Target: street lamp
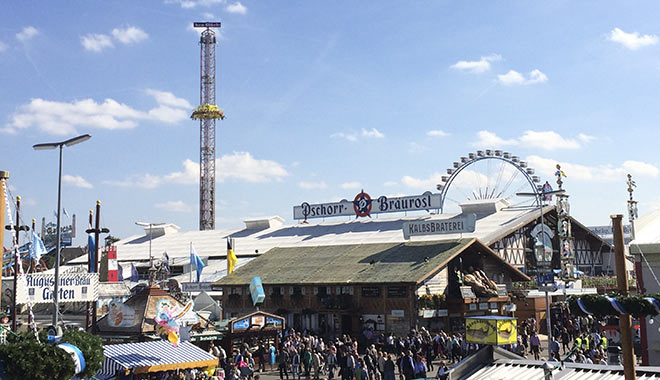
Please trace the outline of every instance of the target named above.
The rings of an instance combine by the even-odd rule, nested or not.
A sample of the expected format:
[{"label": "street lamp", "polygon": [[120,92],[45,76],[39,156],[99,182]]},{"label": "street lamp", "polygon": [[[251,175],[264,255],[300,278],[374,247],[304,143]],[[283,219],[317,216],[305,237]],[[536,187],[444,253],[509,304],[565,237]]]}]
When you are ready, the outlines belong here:
[{"label": "street lamp", "polygon": [[[550,310],[550,306],[548,288],[546,277],[542,275],[549,273],[552,274],[551,262],[553,253],[551,241],[548,241],[550,237],[550,231],[546,232],[543,217],[543,200],[546,196],[564,193],[564,189],[545,191],[542,187],[538,192],[530,193],[516,193],[517,196],[521,196],[536,197],[540,212],[540,221],[541,231],[537,234],[534,248],[534,252],[539,270],[538,276],[543,276],[546,306],[546,321],[548,352],[549,358],[552,359],[551,342],[552,344],[552,330]],[[549,243],[546,246],[546,241]],[[539,284],[542,282],[539,279]]]},{"label": "street lamp", "polygon": [[55,279],[53,295],[53,325],[55,329],[57,329],[58,323],[58,314],[59,310],[58,303],[59,279],[59,272],[61,249],[61,234],[60,227],[61,205],[62,170],[62,166],[63,146],[71,146],[86,141],[92,137],[88,134],[84,134],[64,141],[52,143],[45,143],[33,145],[33,149],[38,150],[50,150],[59,148],[59,165],[58,188],[57,222],[56,239]]},{"label": "street lamp", "polygon": [[152,228],[155,226],[161,226],[166,224],[164,223],[155,223],[139,222],[135,222],[136,225],[144,227],[149,227],[149,246],[150,268],[150,283],[152,280],[153,273],[152,268],[155,272],[155,268],[154,266],[151,246],[152,244]]}]

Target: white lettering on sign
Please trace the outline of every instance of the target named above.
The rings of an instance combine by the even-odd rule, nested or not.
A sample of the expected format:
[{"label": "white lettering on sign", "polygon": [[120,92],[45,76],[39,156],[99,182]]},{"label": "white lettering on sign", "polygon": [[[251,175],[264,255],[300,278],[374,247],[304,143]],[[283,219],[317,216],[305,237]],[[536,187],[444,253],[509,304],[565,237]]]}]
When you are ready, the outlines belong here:
[{"label": "white lettering on sign", "polygon": [[[58,293],[58,302],[79,302],[96,301],[98,298],[98,287],[99,273],[76,273],[74,274],[63,274],[59,276]],[[52,303],[55,281],[54,275],[40,274],[29,274],[19,277],[17,284],[17,303],[22,304],[27,303],[28,296],[32,303]]]},{"label": "white lettering on sign", "polygon": [[403,230],[404,238],[408,239],[412,236],[442,234],[465,233],[474,232],[476,223],[476,214],[469,214],[449,219],[410,221],[403,222]]}]

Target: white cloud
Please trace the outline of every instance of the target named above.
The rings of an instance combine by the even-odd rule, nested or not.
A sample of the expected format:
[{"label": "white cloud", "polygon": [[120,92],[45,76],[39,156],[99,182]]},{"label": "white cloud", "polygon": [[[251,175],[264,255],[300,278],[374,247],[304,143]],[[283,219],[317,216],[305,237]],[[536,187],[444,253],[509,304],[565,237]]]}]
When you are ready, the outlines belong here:
[{"label": "white cloud", "polygon": [[144,91],[149,95],[153,96],[158,104],[164,106],[175,108],[182,108],[192,110],[193,106],[190,102],[185,99],[176,97],[175,95],[170,92],[156,90],[154,89],[148,89]]},{"label": "white cloud", "polygon": [[361,189],[362,187],[361,183],[356,181],[354,182],[349,182],[343,183],[339,186],[343,189]]},{"label": "white cloud", "polygon": [[298,184],[300,188],[308,190],[322,189],[326,189],[327,188],[327,184],[323,181],[319,182],[314,182],[302,181],[298,183]]},{"label": "white cloud", "polygon": [[232,4],[228,4],[226,8],[227,12],[235,14],[239,14],[244,15],[247,13],[247,8],[239,2],[236,2]]},{"label": "white cloud", "polygon": [[[533,131],[529,130],[524,132],[522,136],[516,139],[504,139],[489,131],[483,130],[477,133],[478,140],[471,144],[478,148],[498,148],[506,146],[523,146],[527,148],[537,148],[545,150],[568,149],[578,149],[581,145],[577,140],[565,138],[553,131]],[[578,139],[586,143],[590,136],[584,135],[578,135]]]},{"label": "white cloud", "polygon": [[657,35],[648,35],[648,34],[640,36],[639,32],[627,33],[618,28],[614,28],[610,33],[608,38],[611,41],[619,43],[631,50],[636,50],[646,46],[656,45],[659,39]]},{"label": "white cloud", "polygon": [[556,171],[556,164],[560,164],[562,169],[566,174],[569,180],[600,182],[624,182],[627,174],[644,177],[657,177],[660,171],[657,167],[651,164],[643,162],[629,160],[623,162],[620,166],[607,165],[590,166],[557,161],[553,159],[545,158],[533,155],[526,158],[530,167],[536,168],[537,173],[546,176],[553,176]]},{"label": "white cloud", "polygon": [[1,41],[0,42],[0,53],[1,53],[7,50],[8,47],[9,46]]},{"label": "white cloud", "polygon": [[383,186],[388,187],[390,187],[398,185],[398,182],[394,181],[386,181],[383,185]]},{"label": "white cloud", "polygon": [[[253,183],[258,183],[276,181],[280,181],[289,174],[282,165],[274,161],[268,160],[257,160],[249,152],[235,152],[216,159],[216,181],[221,182],[230,179]],[[106,184],[125,187],[134,187],[151,189],[166,184],[198,184],[200,168],[198,163],[188,159],[182,163],[184,170],[174,172],[161,176],[150,174],[137,175],[131,176],[123,180],[112,180],[103,182]]]},{"label": "white cloud", "polygon": [[418,143],[414,142],[410,142],[409,144],[408,142],[408,152],[411,154],[419,154],[428,151],[428,147]]},{"label": "white cloud", "polygon": [[482,56],[479,61],[459,61],[450,67],[450,68],[458,70],[466,71],[474,73],[482,73],[490,70],[491,66],[491,62],[498,61],[501,59],[501,56],[497,54],[493,54],[488,56]]},{"label": "white cloud", "polygon": [[167,201],[169,202],[159,203],[155,204],[154,207],[168,211],[174,212],[187,213],[193,210],[192,206],[182,201]]},{"label": "white cloud", "polygon": [[529,84],[542,83],[546,82],[549,78],[544,73],[537,69],[535,69],[530,72],[529,79],[527,80],[525,84]]},{"label": "white cloud", "polygon": [[477,132],[478,140],[471,145],[481,148],[482,147],[491,147],[495,148],[510,145],[516,145],[517,141],[514,139],[506,140],[499,137],[495,134],[485,130]]},{"label": "white cloud", "polygon": [[499,82],[505,85],[521,84],[525,82],[525,80],[524,76],[520,73],[514,70],[510,70],[508,73],[504,74],[499,74],[498,77]]},{"label": "white cloud", "polygon": [[337,132],[329,136],[332,138],[342,138],[347,140],[353,142],[357,141],[358,138],[356,134],[350,133]]},{"label": "white cloud", "polygon": [[179,4],[182,8],[187,9],[194,8],[199,6],[204,7],[210,7],[214,5],[221,4],[225,3],[226,0],[166,0],[165,3],[172,3]]},{"label": "white cloud", "polygon": [[580,147],[580,145],[576,140],[563,138],[557,133],[553,131],[544,131],[540,132],[534,131],[526,131],[519,140],[519,143],[527,147],[534,147],[546,150],[565,149],[576,149]]},{"label": "white cloud", "polygon": [[424,179],[420,179],[409,176],[402,177],[401,182],[404,185],[408,187],[429,190],[435,190],[438,183],[441,183],[441,177],[445,174],[435,173],[428,178]]},{"label": "white cloud", "polygon": [[88,34],[81,37],[81,43],[85,49],[89,51],[100,52],[106,48],[112,47],[114,46],[111,39],[108,35],[102,34]]},{"label": "white cloud", "polygon": [[362,132],[362,136],[366,137],[375,138],[383,138],[385,137],[384,134],[383,134],[375,128],[373,128],[370,130],[362,129],[361,134]]},{"label": "white cloud", "polygon": [[280,181],[285,177],[289,175],[282,165],[274,161],[268,160],[257,160],[249,152],[235,152],[230,155],[223,155],[220,159],[216,160],[216,166],[217,170],[216,179],[223,182],[226,179],[236,179],[248,182],[269,182],[273,180]]},{"label": "white cloud", "polygon": [[596,138],[594,136],[583,134],[585,133],[579,133],[577,137],[579,140],[585,143],[588,143],[594,141]]},{"label": "white cloud", "polygon": [[112,36],[120,42],[124,44],[131,44],[143,41],[149,37],[148,34],[141,29],[133,26],[128,26],[122,29],[118,28],[114,28],[112,31]]},{"label": "white cloud", "polygon": [[171,93],[150,89],[145,92],[156,100],[157,106],[147,111],[141,111],[111,99],[105,99],[101,104],[92,99],[86,99],[69,103],[65,102],[51,101],[38,98],[32,100],[27,104],[20,106],[16,112],[12,115],[11,120],[1,131],[15,134],[18,130],[34,127],[53,135],[60,135],[75,134],[78,127],[86,127],[112,130],[117,129],[127,129],[136,127],[139,120],[153,120],[171,124],[188,118],[192,107],[188,101],[177,97]]},{"label": "white cloud", "polygon": [[62,178],[62,182],[66,184],[72,185],[76,187],[85,188],[89,188],[90,190],[94,186],[82,177],[80,176],[67,175],[63,175]]},{"label": "white cloud", "polygon": [[442,130],[432,130],[427,132],[427,136],[434,137],[444,137],[449,136],[449,133],[446,132]]},{"label": "white cloud", "polygon": [[529,74],[527,78],[522,74],[514,70],[511,70],[505,74],[499,74],[498,79],[499,83],[509,86],[514,85],[528,85],[546,82],[549,78],[544,73],[537,69],[533,69]]},{"label": "white cloud", "polygon": [[39,32],[35,27],[31,26],[26,26],[28,27],[24,27],[22,31],[16,34],[16,37],[19,41],[24,42],[34,37],[39,34]]}]

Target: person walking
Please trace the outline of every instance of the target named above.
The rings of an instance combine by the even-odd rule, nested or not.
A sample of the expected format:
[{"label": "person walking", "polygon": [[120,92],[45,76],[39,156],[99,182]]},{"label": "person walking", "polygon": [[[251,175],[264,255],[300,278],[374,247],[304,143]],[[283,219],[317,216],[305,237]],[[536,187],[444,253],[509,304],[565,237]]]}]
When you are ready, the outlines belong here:
[{"label": "person walking", "polygon": [[439,380],[448,380],[450,371],[449,370],[447,366],[445,361],[441,361],[436,375],[436,379]]},{"label": "person walking", "polygon": [[388,354],[384,364],[383,379],[384,380],[395,380],[395,365],[393,359],[392,354]]},{"label": "person walking", "polygon": [[296,380],[296,375],[300,380],[300,368],[301,358],[297,350],[295,348],[292,350],[291,357],[291,367],[292,379]]},{"label": "person walking", "polygon": [[332,380],[334,377],[334,370],[337,364],[337,359],[336,355],[332,349],[331,348],[328,352],[326,359],[327,369],[328,367],[328,380]]},{"label": "person walking", "polygon": [[276,361],[276,352],[275,348],[271,343],[269,346],[269,360],[270,370],[273,370],[273,366],[275,365]]},{"label": "person walking", "polygon": [[285,375],[287,380],[289,378],[288,371],[288,365],[290,357],[285,347],[281,346],[279,354],[278,359],[278,365],[280,380],[284,380]]},{"label": "person walking", "polygon": [[529,339],[530,343],[531,350],[535,360],[539,360],[540,354],[540,339],[536,331],[534,329]]}]

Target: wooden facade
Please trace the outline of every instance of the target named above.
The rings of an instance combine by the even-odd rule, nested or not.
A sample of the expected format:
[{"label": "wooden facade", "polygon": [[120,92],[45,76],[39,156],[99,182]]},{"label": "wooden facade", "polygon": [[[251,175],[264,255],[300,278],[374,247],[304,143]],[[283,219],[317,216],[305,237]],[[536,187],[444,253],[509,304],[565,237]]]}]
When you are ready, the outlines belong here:
[{"label": "wooden facade", "polygon": [[[491,249],[507,262],[522,270],[529,271],[535,267],[535,259],[533,253],[535,239],[531,237],[531,229],[539,223],[538,217],[527,224],[488,244]],[[572,218],[572,230],[574,245],[576,268],[588,275],[599,275],[610,268],[605,268],[603,264],[603,256],[611,250],[610,245],[577,221]],[[544,214],[544,223],[552,229],[554,235],[552,243],[555,248],[552,263],[553,268],[560,269],[560,253],[558,248],[560,244],[557,232],[557,213],[554,208]]]}]

